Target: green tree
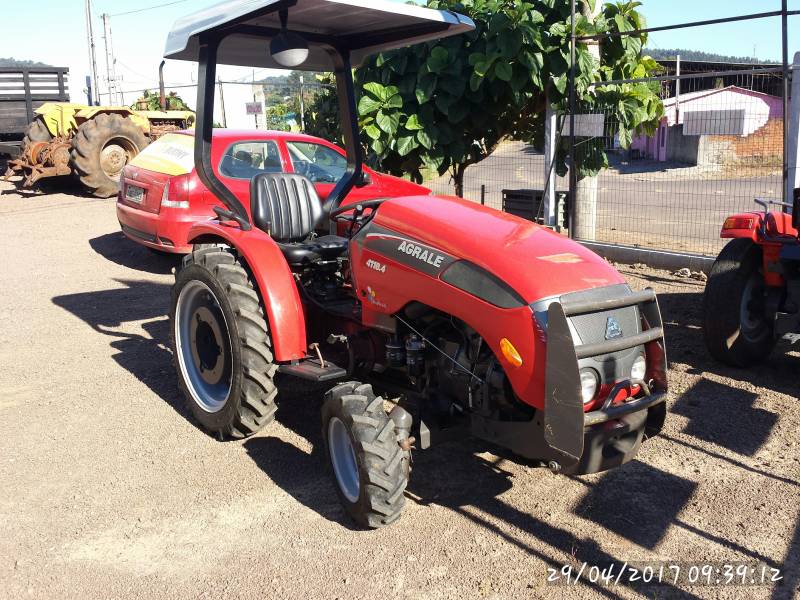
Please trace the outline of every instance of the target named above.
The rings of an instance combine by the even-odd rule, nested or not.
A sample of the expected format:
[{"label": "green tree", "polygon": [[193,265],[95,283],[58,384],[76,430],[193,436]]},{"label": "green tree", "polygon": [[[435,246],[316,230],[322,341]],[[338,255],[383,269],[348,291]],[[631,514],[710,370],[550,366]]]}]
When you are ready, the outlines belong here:
[{"label": "green tree", "polygon": [[307,105],[305,118],[306,122],[306,133],[331,141],[342,143],[343,139],[338,110],[339,105],[335,85],[335,77],[331,74],[318,74],[315,79],[315,83],[319,84],[313,97],[311,97]]},{"label": "green tree", "polygon": [[[428,7],[463,12],[476,22],[475,32],[380,54],[356,71],[356,85],[360,98],[358,107],[365,146],[380,159],[382,169],[397,174],[406,174],[421,182],[424,170],[452,174],[457,194],[462,195],[465,169],[489,156],[503,140],[514,138],[541,147],[546,99],[563,112],[567,106],[570,47],[570,0],[530,0],[522,3],[509,0],[427,0]],[[576,89],[583,109],[608,112],[623,146],[628,145],[635,131],[653,131],[664,111],[655,89],[645,84],[591,87],[594,82],[632,76],[646,76],[659,67],[653,60],[641,55],[647,35],[604,41],[599,64],[584,43],[577,44]],[[635,1],[607,5],[596,19],[578,15],[577,31],[580,36],[609,31],[631,31],[645,24]],[[580,176],[594,175],[608,163],[600,141],[581,153]],[[559,171],[565,170],[565,147],[562,143]],[[580,0],[594,8],[594,0]],[[320,122],[331,122],[331,113]]]},{"label": "green tree", "polygon": [[267,107],[265,116],[267,129],[275,131],[290,131],[291,127],[289,121],[292,114],[289,107],[285,102]]},{"label": "green tree", "polygon": [[[160,111],[161,109],[159,93],[144,90],[142,97],[130,108],[138,109],[141,102],[142,107],[147,106],[146,110],[155,111]],[[173,91],[166,95],[166,102],[167,110],[179,110],[184,111],[191,110],[187,104]]]}]

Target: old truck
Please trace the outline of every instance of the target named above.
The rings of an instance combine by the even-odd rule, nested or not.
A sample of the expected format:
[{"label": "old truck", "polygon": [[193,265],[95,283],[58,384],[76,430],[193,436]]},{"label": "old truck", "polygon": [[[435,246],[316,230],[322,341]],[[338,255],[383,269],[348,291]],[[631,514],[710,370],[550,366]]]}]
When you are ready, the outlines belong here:
[{"label": "old truck", "polygon": [[70,100],[68,84],[69,70],[63,67],[1,67],[0,72],[0,155],[7,155],[15,159],[21,153],[24,136],[29,125],[36,116],[35,111],[46,102],[66,102]]}]

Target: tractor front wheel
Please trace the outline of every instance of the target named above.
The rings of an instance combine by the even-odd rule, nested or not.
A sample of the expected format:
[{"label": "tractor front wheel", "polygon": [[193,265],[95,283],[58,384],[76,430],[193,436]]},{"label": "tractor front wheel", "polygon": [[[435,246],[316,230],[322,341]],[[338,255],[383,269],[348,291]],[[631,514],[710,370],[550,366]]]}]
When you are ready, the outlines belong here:
[{"label": "tractor front wheel", "polygon": [[142,129],[131,119],[118,114],[110,114],[102,113],[81,125],[72,141],[71,162],[81,182],[97,197],[106,198],[114,196],[118,193],[120,177],[124,167],[149,144],[149,140]]},{"label": "tractor front wheel", "polygon": [[177,274],[172,293],[171,320],[172,349],[180,384],[190,410],[204,428],[224,438],[242,439],[256,433],[272,421],[276,410],[275,399],[277,392],[274,380],[277,369],[271,350],[271,341],[264,311],[259,296],[247,271],[231,249],[215,246],[201,246],[185,257],[183,267]]},{"label": "tractor front wheel", "polygon": [[733,239],[721,252],[711,271],[704,296],[704,335],[707,348],[714,358],[728,365],[743,368],[760,363],[770,355],[776,343],[773,325],[766,311],[766,289],[762,268],[762,250],[749,239]]},{"label": "tractor front wheel", "polygon": [[370,385],[363,385],[357,382],[350,382],[336,386],[327,393],[322,410],[322,432],[337,494],[350,517],[360,526],[368,528],[380,528],[398,519],[405,504],[404,494],[410,473],[410,451],[403,450],[398,442],[394,423],[385,412],[382,398],[375,395]]}]

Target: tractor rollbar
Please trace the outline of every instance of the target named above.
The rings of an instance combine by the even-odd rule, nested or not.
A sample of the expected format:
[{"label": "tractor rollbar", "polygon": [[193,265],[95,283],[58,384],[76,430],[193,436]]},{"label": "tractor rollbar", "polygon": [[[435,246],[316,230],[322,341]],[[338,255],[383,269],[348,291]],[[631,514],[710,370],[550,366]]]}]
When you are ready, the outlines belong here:
[{"label": "tractor rollbar", "polygon": [[[655,292],[649,290],[602,300],[570,300],[569,294],[550,304],[547,319],[547,361],[545,391],[545,438],[549,446],[573,462],[578,462],[583,454],[585,428],[605,421],[648,408],[664,401],[667,387],[666,373],[667,369],[663,324]],[[624,404],[585,414],[581,396],[579,359],[614,353],[641,345],[648,345],[648,363],[654,384],[645,397],[632,400]],[[634,335],[595,344],[575,345],[568,321],[570,316],[613,310],[638,305],[645,331]]]},{"label": "tractor rollbar", "polygon": [[342,202],[353,188],[363,172],[363,153],[357,116],[357,108],[352,70],[349,52],[329,48],[328,52],[332,58],[336,67],[335,73],[341,124],[344,138],[347,157],[347,170],[330,194],[325,204],[324,211],[328,214],[339,207]]},{"label": "tractor rollbar", "polygon": [[212,167],[211,154],[213,131],[213,116],[214,112],[217,58],[218,50],[224,35],[208,34],[200,37],[199,48],[197,114],[194,149],[196,170],[200,179],[213,194],[226,205],[230,212],[216,211],[220,217],[234,220],[247,232],[252,228],[248,212],[238,199],[216,175]]},{"label": "tractor rollbar", "polygon": [[[199,178],[226,206],[230,211],[216,210],[220,218],[229,218],[238,222],[244,230],[251,230],[249,213],[237,198],[215,174],[211,162],[211,143],[213,135],[213,119],[216,78],[217,57],[219,46],[225,36],[238,30],[234,28],[226,32],[204,35],[200,37],[197,112],[195,148],[195,161]],[[326,45],[326,49],[334,62],[341,121],[347,157],[347,169],[326,201],[324,210],[328,213],[336,209],[353,188],[363,172],[363,152],[360,141],[354,84],[349,52]]]},{"label": "tractor rollbar", "polygon": [[793,206],[792,211],[792,219],[793,225],[796,229],[800,229],[800,187],[794,190]]}]

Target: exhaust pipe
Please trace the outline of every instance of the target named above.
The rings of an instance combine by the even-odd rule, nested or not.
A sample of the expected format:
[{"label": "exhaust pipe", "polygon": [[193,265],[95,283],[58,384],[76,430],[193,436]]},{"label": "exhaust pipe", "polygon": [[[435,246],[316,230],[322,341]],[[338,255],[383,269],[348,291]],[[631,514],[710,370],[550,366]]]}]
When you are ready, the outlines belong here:
[{"label": "exhaust pipe", "polygon": [[167,104],[165,92],[165,88],[163,71],[165,64],[165,60],[162,60],[159,67],[159,86],[160,98],[159,96],[161,111],[166,112],[167,108]]}]

